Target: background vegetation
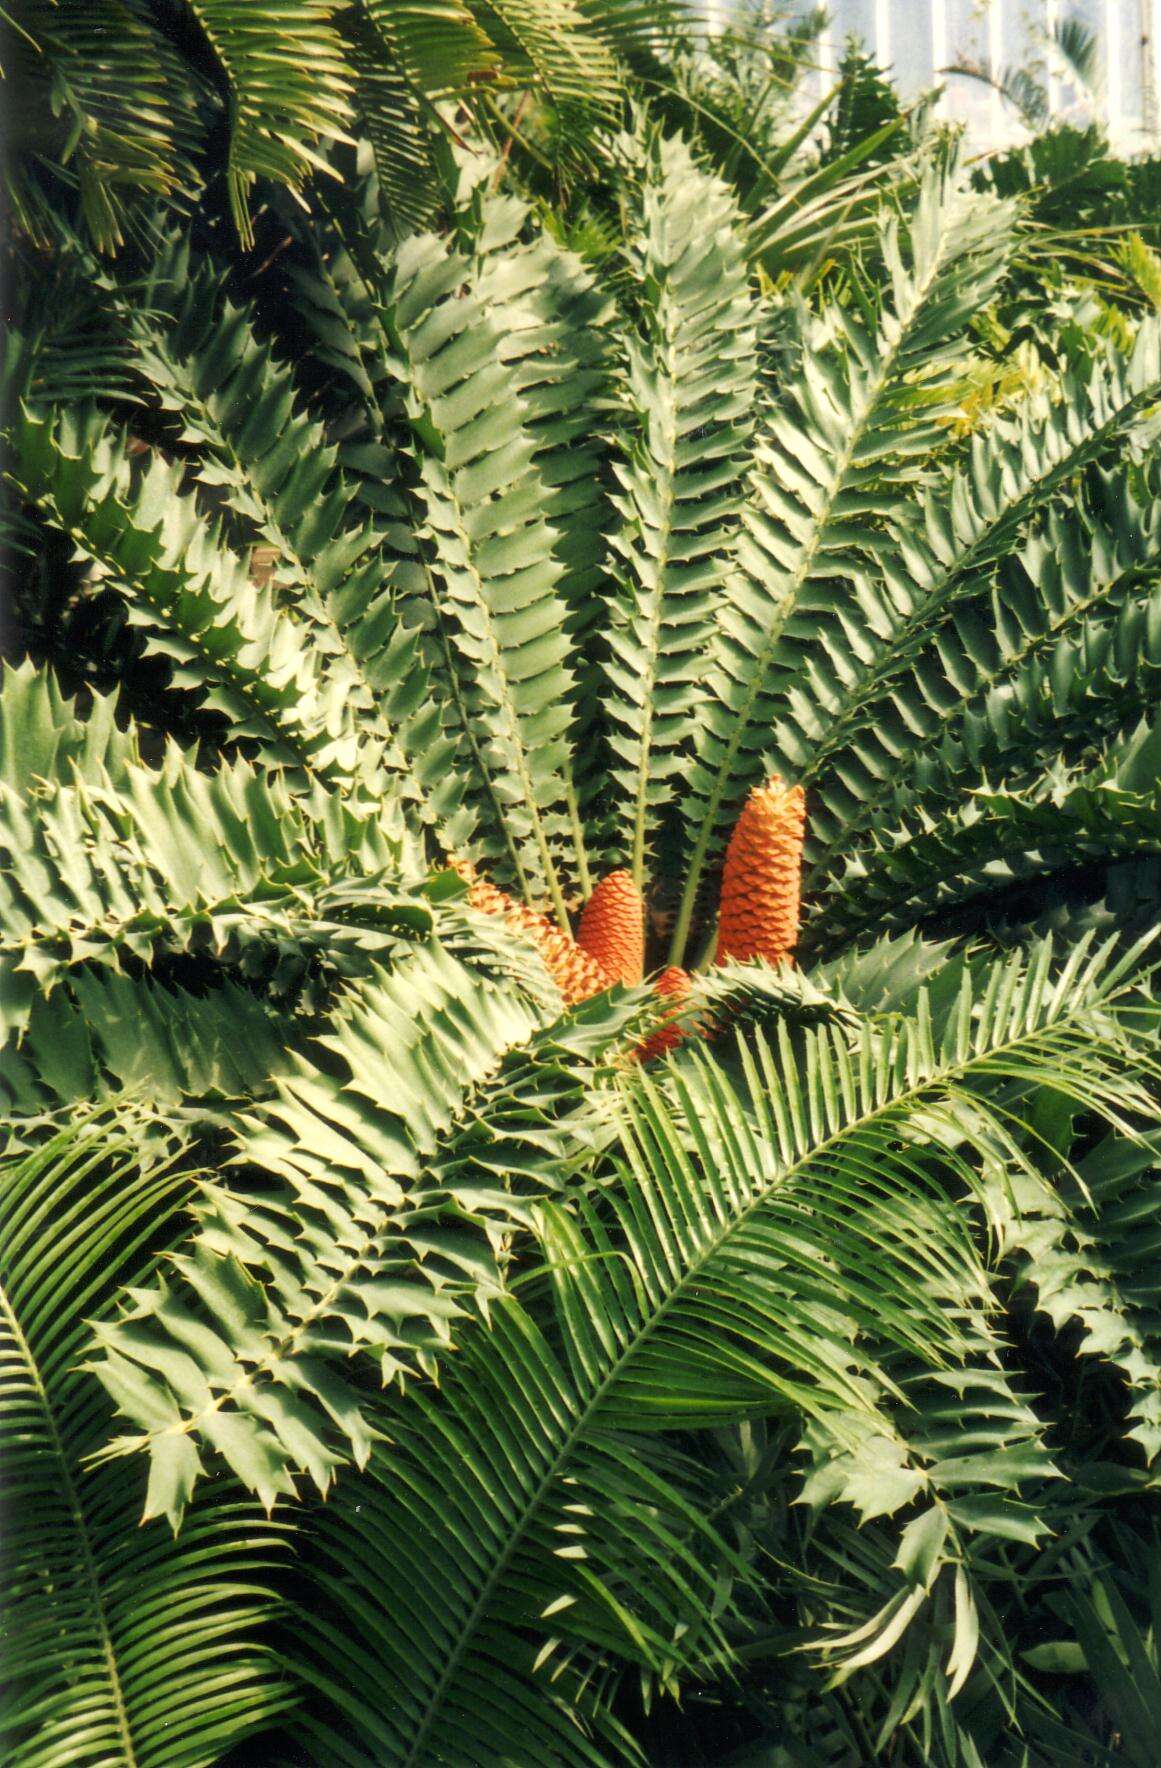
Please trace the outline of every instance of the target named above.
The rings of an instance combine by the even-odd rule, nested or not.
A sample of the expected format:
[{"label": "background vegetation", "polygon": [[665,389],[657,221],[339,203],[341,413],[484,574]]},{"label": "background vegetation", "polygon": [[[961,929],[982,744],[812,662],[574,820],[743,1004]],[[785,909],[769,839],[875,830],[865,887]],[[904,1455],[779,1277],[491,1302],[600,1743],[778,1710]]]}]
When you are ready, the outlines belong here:
[{"label": "background vegetation", "polygon": [[[370,1763],[1151,1764],[1161,1730],[1156,926],[1161,895],[1161,494],[1156,451],[1161,352],[1156,162],[1117,163],[1096,136],[1056,130],[1016,152],[972,161],[925,104],[909,112],[852,49],[831,98],[804,102],[812,30],[702,41],[680,8],[623,0],[60,4],[5,10],[21,101],[10,124],[5,526],[12,588],[0,728],[0,907],[7,1143],[0,1167],[8,1760],[18,1764]],[[468,866],[570,933],[596,880],[628,869],[647,904],[647,970],[691,968],[685,1042],[655,1063],[632,1059],[659,1012],[648,981],[567,1005],[538,945],[480,907]],[[796,965],[712,963],[723,849],[748,793],[773,773],[805,787],[804,917]]]}]

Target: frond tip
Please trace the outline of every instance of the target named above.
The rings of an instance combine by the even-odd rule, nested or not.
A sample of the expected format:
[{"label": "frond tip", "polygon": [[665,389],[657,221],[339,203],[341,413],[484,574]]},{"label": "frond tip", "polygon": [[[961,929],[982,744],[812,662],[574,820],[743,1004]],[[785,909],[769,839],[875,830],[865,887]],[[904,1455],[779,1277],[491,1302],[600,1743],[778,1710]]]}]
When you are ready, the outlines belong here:
[{"label": "frond tip", "polygon": [[805,829],[805,799],[802,786],[786,787],[777,775],[752,790],[731,836],[724,865],[716,962],[745,962],[759,957],[773,964],[788,958],[794,947],[799,931],[801,866]]},{"label": "frond tip", "polygon": [[644,906],[641,894],[628,870],[620,869],[611,873],[598,884],[582,912],[577,937],[578,945],[597,962],[612,981],[632,986],[642,982],[644,971]]}]

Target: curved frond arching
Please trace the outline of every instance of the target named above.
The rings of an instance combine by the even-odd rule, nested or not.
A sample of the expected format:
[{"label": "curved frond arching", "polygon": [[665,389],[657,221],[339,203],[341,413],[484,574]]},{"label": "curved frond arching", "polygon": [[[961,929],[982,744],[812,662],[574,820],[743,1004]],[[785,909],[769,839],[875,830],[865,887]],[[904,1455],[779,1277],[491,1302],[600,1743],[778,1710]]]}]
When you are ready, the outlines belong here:
[{"label": "curved frond arching", "polygon": [[165,1164],[140,1163],[133,1148],[100,1123],[66,1132],[35,1153],[5,1159],[0,1170],[0,1333],[4,1370],[3,1456],[6,1698],[0,1724],[6,1760],[18,1768],[159,1768],[174,1761],[208,1765],[287,1708],[289,1691],[261,1628],[277,1615],[276,1574],[286,1555],[285,1527],[266,1523],[237,1495],[220,1492],[194,1509],[180,1544],[160,1525],[142,1531],[136,1519],[131,1479],[123,1465],[89,1466],[89,1456],[105,1442],[111,1408],[78,1364],[94,1311],[103,1312],[116,1285],[143,1280],[154,1265],[153,1250],[176,1237],[178,1215],[190,1197],[191,1179]]},{"label": "curved frond arching", "polygon": [[320,144],[344,139],[351,116],[351,80],[335,22],[336,0],[280,0],[259,12],[238,0],[186,0],[208,39],[228,85],[230,130],[226,175],[231,211],[244,247],[254,243],[248,203],[254,183],[261,176],[298,190],[312,171],[323,167]]},{"label": "curved frond arching", "polygon": [[[160,955],[197,951],[288,989],[314,961],[358,971],[394,938],[430,931],[434,917],[418,882],[402,882],[399,847],[383,832],[377,806],[348,805],[322,790],[296,794],[276,775],[263,775],[241,760],[207,773],[172,743],[157,768],[144,766],[125,737],[108,748],[109,770],[84,753],[78,724],[65,715],[56,727],[52,753],[41,725],[41,755],[33,762],[26,739],[17,740],[14,765],[0,758],[4,843],[0,866],[4,932],[0,940],[10,1026],[19,1031],[33,1000],[77,966],[123,968]],[[55,719],[61,708],[36,674],[17,675],[12,702]],[[53,772],[19,791],[22,769],[51,760]],[[106,731],[111,718],[107,702],[95,728]],[[69,750],[83,755],[83,775]]]},{"label": "curved frond arching", "polygon": [[1143,723],[1098,766],[1085,771],[1047,770],[1031,786],[983,785],[949,808],[921,812],[915,820],[875,833],[871,841],[848,852],[833,878],[817,891],[810,938],[814,944],[846,940],[871,927],[903,928],[937,912],[943,904],[965,905],[975,894],[996,892],[1008,883],[1095,860],[1111,861],[1137,854],[1161,854],[1161,727]]},{"label": "curved frond arching", "polygon": [[[565,1760],[590,1760],[590,1745],[559,1741],[566,1716],[532,1691],[555,1666],[563,1676],[603,1648],[675,1685],[692,1661],[728,1660],[729,1609],[750,1575],[698,1497],[698,1469],[666,1434],[755,1414],[813,1420],[834,1461],[827,1503],[844,1494],[874,1516],[941,1494],[957,1521],[943,1537],[954,1560],[956,1529],[989,1531],[988,1509],[970,1496],[997,1484],[1014,1490],[1050,1471],[1034,1412],[1006,1391],[983,1309],[986,1281],[957,1192],[971,1181],[971,1157],[1011,1147],[1010,1113],[1046,1083],[1116,1119],[1134,1100],[1122,1085],[1140,1034],[1150,1048],[1156,1027],[1117,1014],[1126,970],[1080,948],[1055,975],[1047,947],[1026,966],[1017,956],[977,999],[965,971],[960,998],[936,1030],[922,1003],[916,1018],[865,1026],[849,1041],[829,1028],[810,1033],[802,1066],[787,1039],[741,1051],[744,1089],[696,1055],[626,1089],[616,1110],[627,1159],[615,1186],[567,1210],[543,1207],[539,1228],[554,1299],[547,1326],[514,1298],[497,1303],[491,1328],[466,1329],[440,1389],[400,1400],[383,1418],[390,1442],[372,1456],[370,1481],[334,1503],[318,1526],[331,1614],[313,1620],[305,1671],[376,1758],[421,1763],[462,1755],[467,1732],[493,1756],[520,1755],[520,1726],[536,1724]],[[948,1446],[940,1410],[976,1356],[996,1421],[979,1456]],[[944,1557],[926,1555],[910,1595],[903,1552],[903,1596],[876,1625],[882,1647],[925,1602]],[[1001,1073],[1012,1083],[1007,1120],[990,1112],[982,1081]],[[354,1559],[374,1554],[374,1596],[347,1597]],[[920,1377],[933,1389],[911,1440],[904,1392],[918,1398]],[[318,1728],[324,1748],[343,1733]],[[505,1698],[493,1698],[501,1665]]]},{"label": "curved frond arching", "polygon": [[[176,1526],[203,1467],[198,1446],[218,1452],[266,1506],[296,1493],[295,1474],[306,1474],[324,1494],[345,1458],[365,1464],[376,1434],[354,1356],[371,1359],[383,1384],[433,1372],[474,1298],[485,1306],[501,1292],[501,1251],[505,1234],[528,1220],[530,1202],[549,1181],[532,1161],[524,1194],[518,1145],[567,1144],[570,1072],[596,1060],[619,1028],[616,1018],[597,1029],[594,1054],[586,1056],[584,1032],[534,1036],[543,1014],[511,983],[482,984],[481,975],[431,944],[353,990],[317,1045],[274,1081],[276,1096],[242,1123],[239,1153],[258,1183],[206,1187],[191,1247],[172,1260],[173,1274],[151,1291],[135,1290],[124,1316],[103,1326],[96,1372],[141,1434],[114,1443],[114,1455],[147,1449],[152,1463],[146,1515],[168,1514]],[[531,1089],[543,1086],[562,1122],[537,1129]],[[493,1141],[509,1155],[496,1172],[485,1149]],[[526,1102],[512,1098],[521,1073],[531,1092]]]},{"label": "curved frond arching", "polygon": [[873,817],[885,782],[897,774],[900,748],[910,748],[927,722],[923,710],[929,691],[937,708],[948,692],[935,676],[928,685],[921,670],[959,607],[969,607],[977,598],[980,578],[1013,543],[1027,523],[1081,468],[1109,453],[1118,438],[1129,435],[1161,387],[1161,327],[1146,320],[1128,360],[1110,353],[1085,385],[1067,384],[1067,397],[971,440],[968,463],[943,486],[926,494],[915,522],[895,530],[896,551],[885,550],[873,642],[852,645],[837,632],[827,647],[815,646],[775,736],[775,752],[786,757],[814,797],[816,838],[810,857],[816,863],[829,846],[847,841],[865,815]]}]

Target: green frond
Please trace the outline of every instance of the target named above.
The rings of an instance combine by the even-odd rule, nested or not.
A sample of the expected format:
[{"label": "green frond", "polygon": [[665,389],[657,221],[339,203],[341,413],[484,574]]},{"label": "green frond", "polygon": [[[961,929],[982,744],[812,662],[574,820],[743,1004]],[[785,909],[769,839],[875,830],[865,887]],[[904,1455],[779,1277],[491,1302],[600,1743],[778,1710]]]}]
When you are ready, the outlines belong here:
[{"label": "green frond", "polygon": [[96,1372],[141,1434],[116,1440],[110,1454],[149,1451],[151,1470],[146,1515],[168,1514],[175,1526],[204,1467],[199,1448],[216,1452],[267,1507],[296,1493],[295,1475],[306,1475],[324,1494],[345,1458],[364,1466],[377,1435],[368,1365],[383,1384],[433,1372],[474,1299],[484,1305],[501,1293],[503,1235],[528,1220],[529,1202],[552,1180],[536,1149],[563,1151],[570,1138],[567,1105],[576,1101],[576,1070],[594,1062],[620,1026],[614,1015],[592,1044],[592,1032],[536,1033],[544,1012],[508,981],[492,982],[431,943],[350,992],[311,1051],[274,1082],[276,1097],[243,1122],[238,1156],[259,1182],[205,1187],[194,1238],[155,1289],[135,1291],[120,1318],[103,1326]]},{"label": "green frond", "polygon": [[275,1572],[286,1557],[285,1527],[268,1524],[227,1488],[195,1507],[180,1545],[163,1528],[140,1529],[125,1464],[89,1465],[108,1433],[111,1408],[78,1364],[94,1315],[102,1316],[117,1285],[144,1281],[155,1266],[154,1249],[174,1240],[192,1182],[172,1167],[141,1161],[125,1140],[100,1123],[66,1132],[33,1154],[5,1159],[0,1172],[0,1336],[4,1371],[3,1462],[6,1697],[0,1723],[5,1759],[16,1768],[102,1768],[109,1763],[154,1768],[176,1761],[206,1767],[286,1710],[289,1690],[261,1629],[276,1617]]},{"label": "green frond", "polygon": [[621,72],[609,44],[580,0],[467,0],[475,17],[486,29],[499,50],[511,85],[538,85],[558,113],[561,132],[567,142],[570,131],[574,133],[573,151],[580,150],[596,128],[613,124],[622,94]]},{"label": "green frond", "polygon": [[351,116],[351,79],[335,20],[336,0],[267,0],[260,12],[236,0],[186,0],[207,38],[228,86],[230,133],[225,172],[231,211],[244,247],[254,242],[248,201],[257,178],[269,178],[296,191],[324,163],[319,150],[322,144],[345,139]]},{"label": "green frond", "polygon": [[1027,1172],[994,1187],[990,1205],[999,1225],[1002,1255],[1014,1263],[1017,1280],[1060,1332],[1080,1324],[1080,1355],[1105,1359],[1123,1370],[1133,1397],[1126,1436],[1140,1444],[1150,1465],[1161,1455],[1161,1286],[1158,1279],[1157,1238],[1159,1172],[1157,1150],[1150,1140],[1110,1135],[1082,1158],[1049,1178]]},{"label": "green frond", "polygon": [[200,994],[119,972],[80,968],[61,986],[32,1000],[22,1035],[0,1047],[0,1093],[13,1143],[39,1144],[89,1103],[107,1104],[166,1142],[189,1140],[207,1120],[229,1123],[240,1106],[270,1092],[273,1076],[286,1070],[296,1031],[289,1014],[280,1014],[245,988],[228,979]]},{"label": "green frond", "polygon": [[139,371],[181,427],[181,442],[198,447],[195,478],[239,518],[245,538],[252,543],[251,574],[269,557],[268,578],[279,600],[289,601],[304,623],[303,641],[323,657],[328,677],[362,732],[386,750],[396,743],[411,777],[403,787],[449,851],[460,845],[471,825],[462,805],[461,761],[445,727],[419,648],[419,637],[399,618],[395,542],[405,510],[401,489],[381,481],[372,522],[358,488],[338,471],[339,451],[321,423],[307,414],[291,373],[254,335],[250,314],[223,300],[212,269],[190,275],[188,241],[177,241],[150,272],[145,305],[129,307]]},{"label": "green frond", "polygon": [[740,487],[751,435],[756,388],[755,313],[735,205],[725,186],[697,167],[686,145],[675,137],[645,149],[642,239],[631,260],[640,304],[640,335],[625,334],[626,374],[619,400],[624,426],[623,456],[614,466],[618,490],[612,501],[622,521],[611,537],[620,585],[612,603],[608,662],[610,741],[629,825],[628,847],[634,878],[641,888],[660,822],[674,802],[676,778],[684,769],[681,753],[692,721],[702,718],[707,652],[727,589],[739,527]]},{"label": "green frond", "polygon": [[920,809],[913,821],[875,833],[869,842],[846,852],[832,880],[817,889],[808,938],[813,947],[841,942],[870,927],[902,928],[936,912],[944,904],[964,905],[977,895],[997,892],[1011,882],[1093,861],[1109,862],[1137,854],[1161,854],[1161,726],[1142,724],[1089,771],[1048,768],[1030,786],[982,785],[946,808]]},{"label": "green frond", "polygon": [[[26,796],[0,778],[4,836],[0,881],[3,903],[2,951],[9,1025],[19,1032],[38,993],[49,993],[75,966],[120,968],[194,950],[284,990],[301,981],[313,963],[359,969],[397,937],[430,931],[433,916],[417,885],[400,884],[398,849],[384,836],[375,807],[351,806],[317,788],[312,795],[293,794],[274,774],[262,774],[241,760],[206,773],[173,744],[157,769],[145,766],[124,746],[111,773],[88,761],[88,778],[69,766],[67,741],[58,753],[61,773],[35,782]],[[36,702],[37,677],[25,675],[14,701]]]},{"label": "green frond", "polygon": [[225,715],[232,738],[254,741],[267,762],[342,784],[382,765],[381,751],[359,731],[342,682],[306,641],[306,632],[270,590],[253,582],[246,562],[227,548],[219,524],[205,519],[181,469],[152,453],[143,472],[136,472],[121,435],[90,411],[46,413],[21,405],[11,418],[12,455],[7,476],[19,494],[71,540],[96,577],[124,594],[132,620],[145,628],[149,650],[172,659],[176,684],[199,689],[203,706]]},{"label": "green frond", "polygon": [[981,577],[1014,544],[1031,519],[1088,463],[1107,456],[1133,429],[1161,386],[1161,329],[1147,321],[1129,359],[1110,352],[1083,386],[1067,376],[1060,401],[996,425],[995,431],[972,438],[967,465],[923,499],[914,521],[894,527],[894,543],[881,557],[882,586],[865,586],[858,627],[829,626],[825,643],[811,643],[800,661],[802,684],[793,691],[775,732],[775,751],[813,794],[811,862],[817,864],[872,823],[899,770],[900,753],[910,751],[932,721],[924,712],[930,696],[936,710],[956,688],[943,679],[938,643],[961,609],[966,611],[979,601]]},{"label": "green frond", "polygon": [[927,175],[905,234],[891,222],[880,243],[891,277],[890,296],[876,332],[839,312],[840,342],[817,350],[805,335],[800,368],[759,433],[753,484],[728,595],[722,600],[716,661],[695,738],[697,752],[683,809],[688,853],[684,894],[673,939],[671,961],[681,962],[704,869],[718,851],[748,788],[771,770],[770,727],[798,709],[817,715],[807,682],[836,643],[866,649],[880,632],[876,520],[899,506],[921,461],[955,409],[966,318],[994,287],[1010,246],[1011,214],[990,202],[980,205],[957,186],[954,173],[933,169]]},{"label": "green frond", "polygon": [[1137,487],[1134,474],[1093,475],[1097,494],[1090,503],[1052,511],[1004,561],[990,595],[990,608],[965,610],[942,630],[934,651],[947,682],[956,686],[930,714],[913,774],[897,783],[890,807],[897,813],[908,798],[948,796],[998,766],[1011,773],[1095,744],[1122,729],[1150,706],[1161,652],[1156,561],[1161,543],[1161,500],[1151,486]]},{"label": "green frond", "polygon": [[564,567],[554,556],[549,514],[553,495],[534,462],[537,449],[514,370],[505,363],[495,322],[476,296],[464,288],[467,260],[433,237],[421,235],[401,247],[391,271],[385,306],[414,449],[419,557],[417,571],[435,626],[432,648],[472,765],[474,796],[491,807],[481,826],[506,836],[495,855],[508,861],[526,899],[548,896],[565,924],[559,855],[573,835],[567,820],[572,689],[565,607],[558,588]]},{"label": "green frond", "polygon": [[[975,997],[967,973],[956,1005],[935,1025],[922,999],[915,1018],[864,1025],[851,1040],[830,1026],[807,1032],[804,1062],[788,1043],[740,1045],[741,1088],[717,1064],[695,1059],[623,1086],[614,1113],[622,1143],[615,1183],[538,1216],[553,1304],[547,1309],[533,1274],[525,1298],[497,1301],[488,1326],[466,1327],[440,1385],[392,1404],[360,1490],[340,1491],[318,1525],[329,1613],[301,1617],[311,1646],[302,1671],[341,1715],[341,1728],[315,1724],[321,1747],[353,1762],[348,1737],[377,1759],[432,1763],[463,1754],[466,1736],[494,1757],[519,1756],[524,1725],[561,1761],[592,1761],[593,1744],[566,1729],[580,1717],[554,1704],[548,1678],[608,1652],[675,1687],[694,1663],[728,1666],[730,1618],[750,1576],[705,1503],[704,1468],[669,1434],[752,1415],[805,1421],[827,1441],[835,1475],[813,1502],[857,1501],[868,1517],[938,1500],[942,1534],[929,1550],[920,1515],[899,1528],[902,1598],[871,1628],[878,1656],[920,1607],[964,1536],[1002,1537],[1011,1519],[989,1488],[1015,1493],[1050,1470],[1033,1409],[1008,1392],[984,1309],[988,1285],[961,1201],[978,1193],[971,1162],[1011,1148],[1013,1115],[1046,1084],[1115,1119],[1135,1101],[1124,1076],[1157,1032],[1118,1010],[1125,969],[1082,947],[1056,972],[1045,946],[1027,964],[1016,957]],[[979,1453],[957,1431],[965,1391],[982,1412]],[[986,1078],[1004,1074],[1012,1088],[1003,1119],[988,1109]],[[921,1404],[913,1442],[908,1431],[911,1404]]]},{"label": "green frond", "polygon": [[466,227],[461,220],[464,244],[479,263],[473,291],[499,326],[501,357],[513,367],[535,451],[534,463],[547,488],[545,511],[562,571],[556,589],[562,600],[577,670],[573,748],[576,785],[569,781],[569,813],[577,832],[574,839],[581,888],[586,895],[591,887],[581,816],[600,819],[604,808],[596,803],[603,775],[601,680],[598,668],[612,510],[609,501],[609,446],[593,419],[611,406],[613,371],[613,303],[578,256],[540,230],[525,239],[528,207],[512,198],[493,197],[475,201]]},{"label": "green frond", "polygon": [[35,239],[48,238],[39,223],[39,176],[50,168],[76,190],[84,222],[97,249],[108,254],[123,244],[129,229],[132,197],[187,195],[197,184],[195,158],[200,136],[196,84],[145,0],[22,0],[17,30],[8,11],[4,14],[6,78],[10,88],[8,184],[18,213]]}]

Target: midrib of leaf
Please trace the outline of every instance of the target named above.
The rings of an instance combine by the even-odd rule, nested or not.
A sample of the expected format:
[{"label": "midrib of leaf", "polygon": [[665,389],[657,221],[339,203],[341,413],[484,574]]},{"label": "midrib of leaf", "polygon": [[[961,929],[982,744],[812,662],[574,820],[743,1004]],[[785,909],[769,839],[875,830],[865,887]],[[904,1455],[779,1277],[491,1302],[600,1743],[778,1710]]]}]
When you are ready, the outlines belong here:
[{"label": "midrib of leaf", "polygon": [[653,727],[653,700],[662,625],[662,616],[671,532],[676,439],[672,421],[667,436],[669,455],[662,506],[661,532],[665,563],[659,569],[657,586],[653,593],[653,608],[650,620],[646,675],[647,691],[644,697],[645,714],[640,740],[632,851],[632,876],[639,892],[644,888],[645,835],[647,816],[648,771]]},{"label": "midrib of leaf", "polygon": [[1016,1051],[1031,1047],[1078,1015],[1066,1013],[1009,1040],[969,1052],[963,1059],[936,1066],[917,1082],[847,1123],[803,1152],[759,1192],[715,1235],[621,1352],[579,1414],[527,1502],[476,1599],[424,1711],[405,1761],[405,1768],[420,1768],[420,1753],[458,1667],[464,1657],[491,1598],[544,1501],[609,1392],[638,1351],[653,1336],[678,1300],[699,1281],[703,1271],[775,1190],[783,1190],[840,1142],[878,1121],[897,1117],[927,1094],[966,1077],[977,1064],[994,1061]]},{"label": "midrib of leaf", "polygon": [[[340,934],[352,927],[373,930],[374,923],[355,918],[347,920],[311,915],[304,905],[300,887],[294,887],[283,904],[273,899],[264,902],[232,894],[215,902],[207,901],[174,905],[171,926],[180,930],[182,921],[198,922],[205,918],[245,928],[261,923],[272,932],[297,936],[315,935],[330,927]],[[68,946],[98,938],[118,947],[126,942],[138,928],[160,943],[165,940],[169,929],[157,926],[157,915],[153,909],[143,909],[136,914],[118,919],[114,915],[80,924],[73,918],[64,926],[39,924],[20,940],[0,936],[0,954],[47,948],[59,942]],[[133,861],[133,871],[152,870],[149,862]],[[296,901],[303,908],[297,917],[290,911]]]},{"label": "midrib of leaf", "polygon": [[38,1366],[4,1286],[0,1282],[0,1307],[39,1401],[59,1472],[60,1483],[73,1523],[80,1551],[88,1605],[99,1640],[108,1678],[111,1700],[126,1768],[138,1768],[138,1758],[135,1751],[111,1633],[106,1614],[99,1576],[88,1528],[51,1403]]},{"label": "midrib of leaf", "polygon": [[306,621],[324,630],[339,649],[368,693],[372,711],[361,710],[361,717],[367,718],[377,729],[410,782],[419,800],[428,805],[430,797],[407,755],[378,709],[378,700],[348,642],[345,634],[332,616],[314,582],[313,571],[293,543],[244,459],[238,454],[227,432],[222,428],[183,360],[167,352],[167,359],[187,403],[195,407],[203,426],[213,432],[213,445],[245,485],[262,513],[261,529],[290,563],[296,586],[303,592],[301,607]]},{"label": "midrib of leaf", "polygon": [[475,716],[465,698],[444,612],[434,584],[430,563],[420,543],[419,552],[427,585],[429,602],[435,618],[448,681],[456,708],[460,727],[474,760],[477,772],[492,804],[496,827],[501,831],[517,878],[521,894],[530,907],[533,902],[533,894],[519,850],[509,825],[505,808],[499,797],[490,771],[486,765],[475,727]]},{"label": "midrib of leaf", "polygon": [[208,678],[225,677],[240,695],[257,713],[275,740],[293,751],[307,774],[315,777],[315,764],[305,744],[305,736],[299,728],[283,724],[256,692],[254,676],[238,669],[231,657],[210,656],[200,634],[189,633],[177,623],[169,606],[150,594],[145,577],[131,577],[116,556],[99,551],[81,526],[65,523],[47,498],[36,497],[35,501],[42,507],[49,506],[54,522],[82,552],[101,565],[113,582],[124,585],[129,596],[139,595],[185,643],[198,652]]},{"label": "midrib of leaf", "polygon": [[[977,896],[1050,873],[1055,868],[1043,855],[1064,849],[1071,864],[1092,856],[1109,859],[1157,852],[1161,817],[1161,793],[1155,792],[1153,800],[1129,809],[1115,799],[1101,822],[1094,814],[1083,821],[1069,811],[1071,795],[1059,803],[1043,799],[1024,804],[1011,798],[1008,815],[987,811],[974,824],[934,832],[935,849],[932,857],[940,868],[940,883],[960,886],[948,907],[956,907]],[[846,890],[824,896],[811,926],[811,944],[834,937],[836,914],[843,944],[882,923],[884,915],[913,903],[918,913],[929,900],[931,873],[929,869],[926,888],[909,874],[899,889],[877,895],[865,905],[853,904]],[[922,832],[907,844],[913,865],[932,851],[933,836]],[[1034,842],[1040,863],[1006,877],[992,873],[992,867],[1010,867],[1028,855]],[[1055,810],[1061,819],[1054,840],[1040,819]],[[991,833],[999,838],[981,853],[980,841]],[[1080,780],[1078,788],[1092,792],[1092,784]]]},{"label": "midrib of leaf", "polygon": [[[367,1232],[362,1242],[350,1255],[329,1289],[315,1301],[299,1321],[283,1335],[272,1342],[264,1355],[248,1365],[246,1372],[219,1393],[210,1404],[177,1425],[162,1431],[146,1432],[133,1441],[134,1450],[148,1446],[159,1437],[169,1435],[190,1435],[202,1428],[205,1419],[214,1415],[241,1393],[257,1386],[257,1379],[270,1373],[288,1356],[293,1354],[300,1339],[321,1320],[325,1319],[348,1285],[382,1247],[395,1224],[391,1206],[383,1205],[376,1225]],[[488,1075],[484,1074],[475,1081],[464,1101],[440,1135],[441,1141],[447,1138],[468,1112],[468,1098],[475,1095]],[[502,1054],[491,1063],[489,1073],[495,1073],[500,1067]],[[413,1205],[418,1206],[418,1199],[412,1199]]]},{"label": "midrib of leaf", "polygon": [[756,702],[763,689],[770,663],[787,621],[811,573],[836,502],[843,489],[857,447],[866,433],[880,400],[942,266],[951,229],[944,228],[925,281],[916,287],[911,311],[899,326],[895,344],[883,353],[877,374],[868,382],[862,411],[840,454],[798,570],[794,574],[780,602],[762,648],[709,795],[691,855],[668,958],[670,965],[682,964],[705,860],[716,827],[717,815]]}]

